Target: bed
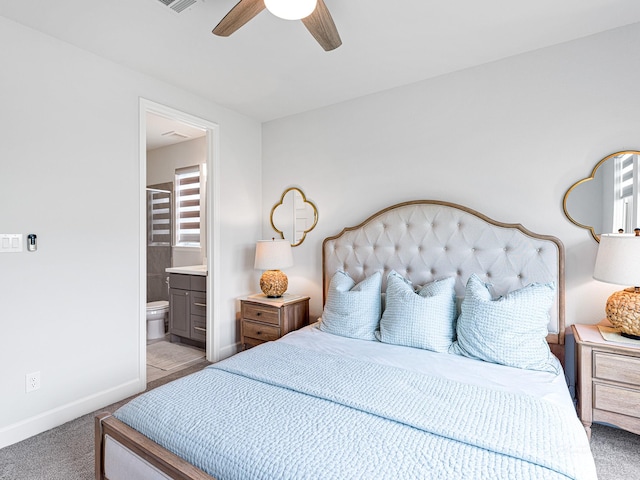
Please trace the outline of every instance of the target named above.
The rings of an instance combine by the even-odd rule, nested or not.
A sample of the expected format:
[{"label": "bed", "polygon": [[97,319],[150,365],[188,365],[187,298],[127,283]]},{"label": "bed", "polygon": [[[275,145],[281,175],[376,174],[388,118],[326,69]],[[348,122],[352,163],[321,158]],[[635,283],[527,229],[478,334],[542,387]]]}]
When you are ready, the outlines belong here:
[{"label": "bed", "polygon": [[596,479],[596,473],[586,433],[577,417],[564,379],[564,251],[559,239],[533,233],[518,224],[503,224],[461,205],[438,201],[410,201],[384,209],[359,224],[324,240],[322,248],[323,316],[317,323],[241,353],[140,396],[111,414],[96,416],[96,478],[115,480],[155,479],[360,478],[429,478],[456,479],[503,478]]}]

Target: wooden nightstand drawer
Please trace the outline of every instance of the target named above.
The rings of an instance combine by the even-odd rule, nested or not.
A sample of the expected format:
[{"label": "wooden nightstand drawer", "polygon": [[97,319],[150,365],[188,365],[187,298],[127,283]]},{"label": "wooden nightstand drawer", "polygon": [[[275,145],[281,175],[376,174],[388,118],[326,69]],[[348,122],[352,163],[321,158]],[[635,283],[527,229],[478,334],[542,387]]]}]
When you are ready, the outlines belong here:
[{"label": "wooden nightstand drawer", "polygon": [[603,379],[626,383],[634,385],[640,385],[640,358],[623,355],[617,355],[594,351],[593,370],[593,374],[594,378]]},{"label": "wooden nightstand drawer", "polygon": [[245,303],[243,306],[243,318],[268,323],[275,325],[280,325],[280,309],[271,307],[249,303]]},{"label": "wooden nightstand drawer", "polygon": [[241,342],[246,349],[268,341],[273,341],[290,332],[308,325],[309,311],[309,296],[287,295],[278,299],[269,298],[262,295],[254,295],[241,299],[241,316],[240,320],[241,332]]},{"label": "wooden nightstand drawer", "polygon": [[596,409],[604,410],[633,417],[640,418],[640,391],[604,384],[594,383],[593,406]]},{"label": "wooden nightstand drawer", "polygon": [[614,425],[640,435],[640,345],[625,342],[621,336],[618,341],[607,339],[602,335],[598,325],[587,325],[573,324],[572,329],[576,341],[577,365],[577,392],[579,416],[588,434],[590,434],[592,422],[600,422]]},{"label": "wooden nightstand drawer", "polygon": [[244,320],[242,324],[242,333],[244,337],[248,337],[265,341],[270,341],[277,340],[281,336],[279,327],[272,326],[265,324]]},{"label": "wooden nightstand drawer", "polygon": [[249,337],[245,337],[244,342],[245,348],[251,348],[258,345],[265,343],[265,341],[260,340]]}]

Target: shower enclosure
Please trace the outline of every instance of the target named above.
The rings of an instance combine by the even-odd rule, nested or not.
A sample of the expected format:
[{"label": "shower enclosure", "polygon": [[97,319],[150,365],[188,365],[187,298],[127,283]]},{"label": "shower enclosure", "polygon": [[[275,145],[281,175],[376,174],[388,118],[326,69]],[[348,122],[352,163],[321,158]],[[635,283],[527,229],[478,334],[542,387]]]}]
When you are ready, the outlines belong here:
[{"label": "shower enclosure", "polygon": [[172,208],[173,182],[147,186],[147,302],[162,300],[169,300],[166,268],[172,267]]}]

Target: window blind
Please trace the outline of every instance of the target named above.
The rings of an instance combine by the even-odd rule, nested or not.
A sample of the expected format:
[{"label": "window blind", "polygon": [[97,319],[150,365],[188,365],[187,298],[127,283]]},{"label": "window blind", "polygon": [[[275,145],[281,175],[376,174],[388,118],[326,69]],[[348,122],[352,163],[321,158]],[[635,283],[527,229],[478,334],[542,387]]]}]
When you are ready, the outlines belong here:
[{"label": "window blind", "polygon": [[201,210],[201,188],[200,167],[196,165],[175,170],[176,223],[176,245],[181,246],[200,246]]},{"label": "window blind", "polygon": [[632,197],[634,190],[634,155],[627,155],[621,158],[620,179],[620,198]]},{"label": "window blind", "polygon": [[624,232],[631,233],[639,225],[638,220],[640,215],[639,200],[639,168],[638,155],[632,154],[625,154],[616,157],[615,169],[616,175],[615,180],[616,198],[614,208],[615,215],[614,222],[613,231],[617,231],[617,228],[622,228]]}]

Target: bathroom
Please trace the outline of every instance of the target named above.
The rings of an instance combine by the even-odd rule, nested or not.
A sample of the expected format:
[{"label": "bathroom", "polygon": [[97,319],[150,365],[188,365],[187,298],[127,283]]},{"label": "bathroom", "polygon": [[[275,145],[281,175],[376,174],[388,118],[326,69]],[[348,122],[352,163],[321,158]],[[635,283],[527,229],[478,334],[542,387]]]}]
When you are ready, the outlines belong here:
[{"label": "bathroom", "polygon": [[[180,267],[206,265],[205,187],[207,138],[205,130],[162,116],[147,112],[146,116],[147,228],[146,242],[147,260],[147,383],[155,380],[203,359],[205,354],[204,343],[169,333],[169,303],[170,299],[169,278],[173,273],[206,276],[206,266],[191,272]],[[172,290],[173,297],[178,292]]]}]

